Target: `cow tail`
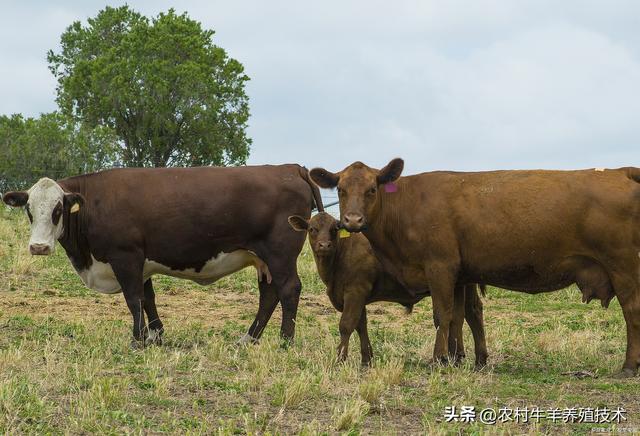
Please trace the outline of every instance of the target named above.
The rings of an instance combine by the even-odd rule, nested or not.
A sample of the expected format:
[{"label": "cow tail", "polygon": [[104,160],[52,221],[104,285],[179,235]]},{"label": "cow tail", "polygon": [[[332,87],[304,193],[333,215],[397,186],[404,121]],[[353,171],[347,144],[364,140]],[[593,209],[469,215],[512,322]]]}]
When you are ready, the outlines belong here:
[{"label": "cow tail", "polygon": [[300,173],[301,177],[308,183],[311,189],[315,205],[315,209],[319,212],[324,212],[324,208],[322,200],[318,186],[310,179],[308,169],[304,167],[300,167]]},{"label": "cow tail", "polygon": [[627,177],[632,180],[638,183],[640,183],[640,168],[632,167],[627,167],[626,170]]},{"label": "cow tail", "polygon": [[486,297],[486,285],[484,284],[479,284],[480,291],[482,296],[485,297]]}]

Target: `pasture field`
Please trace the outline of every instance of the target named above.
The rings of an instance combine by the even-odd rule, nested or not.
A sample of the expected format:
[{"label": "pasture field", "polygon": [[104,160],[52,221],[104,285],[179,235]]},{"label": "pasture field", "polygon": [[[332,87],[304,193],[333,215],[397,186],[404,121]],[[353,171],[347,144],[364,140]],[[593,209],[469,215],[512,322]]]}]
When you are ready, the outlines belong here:
[{"label": "pasture field", "polygon": [[[611,377],[622,365],[626,345],[625,326],[617,301],[604,311],[597,301],[585,306],[577,289],[533,296],[489,288],[484,303],[490,364],[480,372],[474,372],[472,335],[465,324],[467,360],[461,367],[432,367],[429,363],[435,336],[429,298],[417,305],[412,315],[405,315],[402,306],[380,303],[369,306],[370,331],[375,357],[373,368],[360,369],[358,338],[354,333],[347,363],[335,364],[339,317],[328,301],[307,246],[298,261],[303,288],[294,343],[286,350],[278,339],[280,316],[278,308],[258,346],[234,345],[254,318],[258,300],[255,272],[249,268],[205,288],[191,282],[159,276],[154,277],[159,311],[166,329],[164,346],[130,350],[131,319],[122,295],[102,295],[84,288],[60,246],[50,258],[31,257],[27,252],[28,226],[22,212],[1,210],[0,215],[0,433],[77,434],[293,434],[445,434],[458,433],[535,434],[592,433],[594,428],[640,432],[640,377],[621,381]],[[505,407],[512,408],[625,407],[628,420],[620,425],[567,423],[500,423],[489,425],[444,421],[443,414],[446,406]],[[586,379],[574,376],[578,371],[588,371]]]}]

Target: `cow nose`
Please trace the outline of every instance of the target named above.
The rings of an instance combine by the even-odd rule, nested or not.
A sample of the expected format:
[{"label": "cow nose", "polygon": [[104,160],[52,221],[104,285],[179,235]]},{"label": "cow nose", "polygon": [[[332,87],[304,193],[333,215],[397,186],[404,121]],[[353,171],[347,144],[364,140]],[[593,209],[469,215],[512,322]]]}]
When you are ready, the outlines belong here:
[{"label": "cow nose", "polygon": [[319,242],[318,245],[320,249],[329,249],[332,247],[332,243],[331,241],[328,241],[324,242]]},{"label": "cow nose", "polygon": [[33,255],[49,255],[51,251],[49,246],[45,244],[37,243],[39,244],[32,244],[29,246],[30,252]]},{"label": "cow nose", "polygon": [[363,217],[361,214],[353,213],[346,213],[343,218],[344,224],[347,228],[358,227],[362,226],[363,222]]}]

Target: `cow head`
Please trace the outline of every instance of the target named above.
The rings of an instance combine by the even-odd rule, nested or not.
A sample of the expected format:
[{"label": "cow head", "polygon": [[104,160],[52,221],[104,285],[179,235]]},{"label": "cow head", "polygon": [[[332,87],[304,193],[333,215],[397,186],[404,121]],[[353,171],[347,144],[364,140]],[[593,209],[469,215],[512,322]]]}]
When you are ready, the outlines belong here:
[{"label": "cow head", "polygon": [[29,249],[32,255],[48,255],[53,253],[55,249],[55,241],[63,235],[64,227],[64,217],[71,213],[76,213],[84,202],[83,198],[79,193],[65,193],[58,183],[48,178],[42,178],[27,191],[17,191],[5,193],[2,200],[8,205],[14,207],[24,207],[31,224],[31,234],[29,244]]},{"label": "cow head", "polygon": [[337,188],[338,192],[342,227],[351,232],[358,232],[366,229],[369,222],[376,212],[380,201],[379,190],[398,179],[402,173],[404,162],[400,157],[390,161],[388,165],[379,170],[367,166],[361,162],[356,162],[337,173],[333,173],[321,168],[315,168],[310,171],[310,177],[317,185],[323,188]]},{"label": "cow head", "polygon": [[297,231],[307,231],[309,235],[309,242],[315,255],[321,257],[333,255],[336,249],[338,234],[338,221],[334,219],[331,215],[325,212],[321,212],[314,216],[308,221],[299,215],[290,216],[288,220],[292,228]]}]

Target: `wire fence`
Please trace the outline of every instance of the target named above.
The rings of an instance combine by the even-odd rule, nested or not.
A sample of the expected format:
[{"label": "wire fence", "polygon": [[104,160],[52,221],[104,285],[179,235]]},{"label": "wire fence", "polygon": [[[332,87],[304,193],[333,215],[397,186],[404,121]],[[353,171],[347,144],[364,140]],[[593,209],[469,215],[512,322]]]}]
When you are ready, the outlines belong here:
[{"label": "wire fence", "polygon": [[337,199],[332,199],[334,198],[322,196],[322,199],[324,208],[330,208],[335,207],[338,203]]},{"label": "wire fence", "polygon": [[335,218],[339,218],[338,197],[335,195],[322,195],[323,206],[324,206],[326,212],[333,216]]}]

